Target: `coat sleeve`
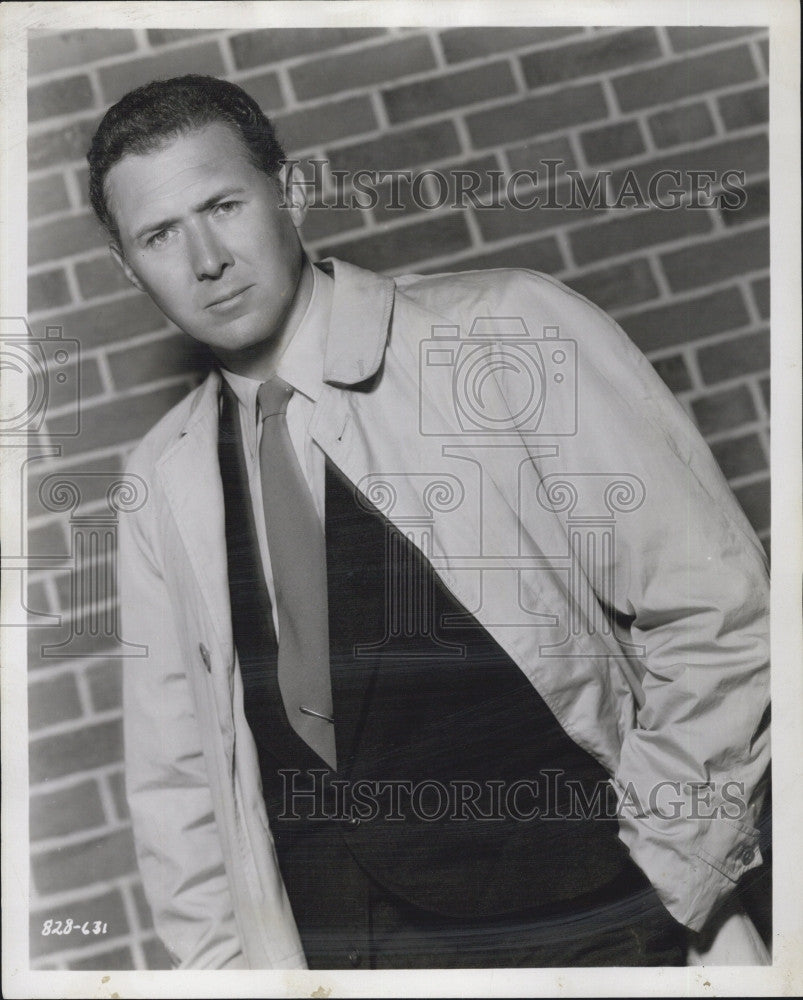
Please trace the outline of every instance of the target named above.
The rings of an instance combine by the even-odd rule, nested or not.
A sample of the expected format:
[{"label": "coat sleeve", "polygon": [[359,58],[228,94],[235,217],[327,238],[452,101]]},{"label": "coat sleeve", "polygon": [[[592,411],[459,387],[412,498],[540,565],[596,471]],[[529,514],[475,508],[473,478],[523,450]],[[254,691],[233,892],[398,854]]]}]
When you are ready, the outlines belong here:
[{"label": "coat sleeve", "polygon": [[220,842],[214,816],[206,764],[185,661],[180,646],[172,602],[160,565],[162,557],[149,536],[149,519],[153,517],[154,496],[146,471],[135,469],[151,490],[142,509],[121,516],[119,573],[122,631],[125,641],[146,646],[145,656],[124,658],[123,679],[124,733],[126,787],[139,866],[156,931],[177,968],[207,969],[244,968],[246,964],[237,931]]},{"label": "coat sleeve", "polygon": [[[577,433],[561,439],[559,466],[566,474],[623,475],[639,480],[645,496],[639,507],[616,514],[616,544],[607,567],[583,564],[587,580],[612,579],[614,592],[601,595],[626,625],[626,638],[642,647],[636,663],[637,724],[625,734],[613,782],[620,798],[620,836],[675,919],[699,931],[746,871],[761,864],[757,825],[769,764],[768,583],[765,553],[697,429],[644,357],[611,318],[552,279],[538,278],[534,302],[532,275],[526,298],[530,321],[560,326],[561,337],[576,343],[577,369],[576,395]],[[606,670],[623,669],[611,659]]]}]

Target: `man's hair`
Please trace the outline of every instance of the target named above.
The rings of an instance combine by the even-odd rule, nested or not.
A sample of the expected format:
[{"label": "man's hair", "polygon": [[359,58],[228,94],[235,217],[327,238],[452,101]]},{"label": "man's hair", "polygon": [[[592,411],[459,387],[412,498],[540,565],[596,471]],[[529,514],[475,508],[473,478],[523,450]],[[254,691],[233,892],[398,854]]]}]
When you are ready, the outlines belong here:
[{"label": "man's hair", "polygon": [[129,92],[107,111],[94,136],[87,157],[89,168],[89,193],[92,206],[99,220],[116,240],[120,235],[105,195],[105,181],[110,168],[127,154],[145,154],[158,149],[180,134],[218,122],[228,125],[239,135],[253,165],[271,176],[275,175],[285,158],[284,151],[276,136],[273,124],[263,113],[256,101],[237,85],[214,77],[191,74],[170,79],[154,81]]}]

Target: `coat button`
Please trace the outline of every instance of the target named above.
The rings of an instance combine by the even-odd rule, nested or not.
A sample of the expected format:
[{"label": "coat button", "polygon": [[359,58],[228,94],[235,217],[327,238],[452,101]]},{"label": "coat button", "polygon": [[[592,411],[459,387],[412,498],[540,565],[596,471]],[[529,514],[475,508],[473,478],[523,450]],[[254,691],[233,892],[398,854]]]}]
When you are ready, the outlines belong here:
[{"label": "coat button", "polygon": [[199,643],[199,652],[207,671],[211,672],[211,655],[209,651],[203,643]]},{"label": "coat button", "polygon": [[349,952],[347,957],[349,962],[353,967],[357,967],[361,964],[362,960],[362,954],[356,949],[354,949]]},{"label": "coat button", "polygon": [[753,846],[747,845],[742,848],[737,855],[737,859],[746,866],[752,863],[755,858],[755,850]]}]

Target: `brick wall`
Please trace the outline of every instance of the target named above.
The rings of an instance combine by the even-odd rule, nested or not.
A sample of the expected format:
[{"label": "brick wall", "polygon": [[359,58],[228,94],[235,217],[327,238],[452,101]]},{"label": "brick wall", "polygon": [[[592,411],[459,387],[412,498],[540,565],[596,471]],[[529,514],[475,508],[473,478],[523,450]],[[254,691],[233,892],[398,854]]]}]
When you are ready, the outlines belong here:
[{"label": "brick wall", "polygon": [[[761,539],[768,541],[769,278],[768,273],[767,33],[751,28],[454,28],[441,29],[291,29],[264,31],[110,30],[37,35],[29,47],[29,320],[36,336],[53,324],[80,342],[80,434],[69,434],[75,413],[67,392],[76,372],[60,387],[54,381],[47,426],[61,455],[29,462],[30,554],[50,557],[47,567],[29,574],[29,610],[63,615],[62,627],[30,629],[31,957],[33,967],[71,969],[161,967],[166,957],[154,937],[136,870],[122,787],[119,651],[97,623],[78,656],[41,655],[40,646],[66,641],[87,620],[72,587],[67,557],[80,524],[42,504],[38,487],[53,472],[82,472],[82,516],[103,515],[107,480],[139,437],[199,379],[207,359],[116,273],[87,205],[84,153],[102,110],[128,89],[154,77],[190,71],[224,75],[244,85],[274,117],[290,154],[328,160],[334,169],[466,168],[509,174],[553,157],[582,172],[610,169],[615,184],[629,167],[644,180],[658,169],[745,170],[748,198],[742,209],[522,211],[509,207],[420,210],[400,191],[401,210],[311,210],[303,233],[314,256],[334,255],[392,273],[517,265],[551,272],[608,310],[644,351],[700,427]],[[106,935],[41,936],[42,920],[57,916],[106,921]],[[100,551],[87,557],[99,574],[111,562]]]}]

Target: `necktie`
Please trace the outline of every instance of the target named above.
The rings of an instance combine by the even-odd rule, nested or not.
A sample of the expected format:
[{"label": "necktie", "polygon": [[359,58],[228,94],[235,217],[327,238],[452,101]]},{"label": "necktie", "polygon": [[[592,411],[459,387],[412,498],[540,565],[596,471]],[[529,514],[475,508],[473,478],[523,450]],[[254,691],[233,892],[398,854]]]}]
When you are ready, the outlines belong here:
[{"label": "necktie", "polygon": [[293,391],[285,382],[275,377],[259,387],[258,396],[262,425],[260,448],[260,469],[267,538],[276,598],[279,629],[278,680],[288,720],[295,731],[333,769],[336,765],[329,654],[326,554],[324,532],[289,436],[286,420],[286,408]]}]

